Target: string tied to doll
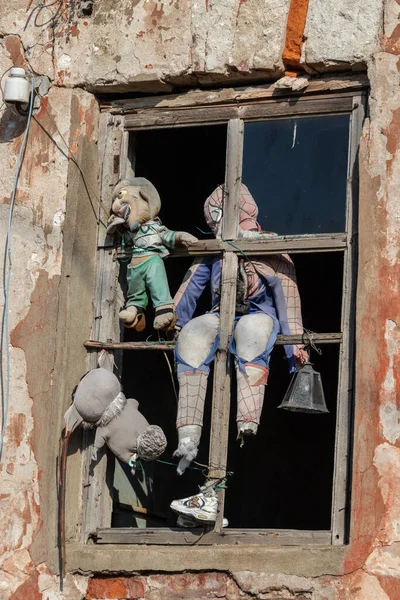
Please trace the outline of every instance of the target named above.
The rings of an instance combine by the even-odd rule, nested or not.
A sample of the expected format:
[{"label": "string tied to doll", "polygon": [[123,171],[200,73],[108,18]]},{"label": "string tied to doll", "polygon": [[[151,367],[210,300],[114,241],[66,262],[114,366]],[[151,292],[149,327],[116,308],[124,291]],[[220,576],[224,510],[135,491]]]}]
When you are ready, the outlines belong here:
[{"label": "string tied to doll", "polygon": [[[221,238],[221,241],[230,245],[243,255],[243,256],[255,269],[255,266],[247,254],[239,247],[231,241],[226,239]],[[213,233],[211,232],[207,232],[201,229],[200,227],[196,226],[196,229],[205,235],[213,235]]]},{"label": "string tied to doll", "polygon": [[201,227],[196,226],[196,229],[200,232],[205,235],[215,235],[211,232],[205,231],[200,228]]},{"label": "string tied to doll", "polygon": [[167,340],[163,338],[159,335],[158,340],[155,341],[150,339],[151,337],[151,335],[149,335],[146,339],[146,344],[151,345],[155,345],[168,343],[169,340]]},{"label": "string tied to doll", "polygon": [[[122,255],[125,253],[126,241],[125,237],[125,233],[122,233],[121,236],[121,253]],[[127,263],[131,261],[131,257],[129,257],[125,259],[121,258],[118,259],[120,263]]]},{"label": "string tied to doll", "polygon": [[[199,471],[209,480],[222,480],[226,481],[228,477],[234,474],[232,471],[228,471],[223,467],[219,465],[215,465],[211,463],[207,465],[194,461],[193,461],[197,466],[188,466],[187,469]],[[208,472],[212,469],[217,470],[225,470],[226,474],[223,478],[219,477],[213,477],[208,475]],[[174,467],[176,468],[177,464],[166,460],[156,459],[154,462]],[[137,458],[137,470],[144,471],[144,467],[142,462],[140,458]],[[226,489],[226,485],[225,487],[221,487],[221,489]],[[216,485],[222,485],[222,483]],[[216,491],[220,491],[219,489]]]}]

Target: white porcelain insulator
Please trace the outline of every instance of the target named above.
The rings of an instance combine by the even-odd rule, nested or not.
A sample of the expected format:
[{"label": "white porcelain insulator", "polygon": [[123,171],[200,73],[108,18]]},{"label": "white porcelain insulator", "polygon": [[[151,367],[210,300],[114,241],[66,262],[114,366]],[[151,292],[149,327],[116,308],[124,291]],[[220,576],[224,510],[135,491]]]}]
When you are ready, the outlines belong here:
[{"label": "white porcelain insulator", "polygon": [[30,84],[26,78],[26,74],[24,68],[14,67],[10,70],[10,74],[5,83],[4,92],[4,101],[13,103],[16,102],[28,104],[29,100],[30,92]]}]

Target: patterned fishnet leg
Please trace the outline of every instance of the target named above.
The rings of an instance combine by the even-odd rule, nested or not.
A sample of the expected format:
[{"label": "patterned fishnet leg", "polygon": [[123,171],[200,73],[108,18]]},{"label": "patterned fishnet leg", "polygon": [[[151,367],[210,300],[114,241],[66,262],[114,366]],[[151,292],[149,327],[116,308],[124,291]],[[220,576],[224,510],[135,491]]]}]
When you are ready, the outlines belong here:
[{"label": "patterned fishnet leg", "polygon": [[[271,255],[265,258],[261,261],[252,261],[251,265],[245,267],[249,277],[254,281],[258,272],[264,275],[270,275],[278,277],[281,283],[286,302],[287,316],[290,334],[303,334],[304,330],[303,325],[301,309],[301,301],[297,284],[295,268],[292,260],[289,255],[285,254],[279,255]],[[304,349],[304,344],[293,345],[294,353],[298,367],[308,360],[308,354]]]},{"label": "patterned fishnet leg", "polygon": [[295,269],[292,259],[286,254],[270,255],[262,260],[254,260],[250,263],[246,263],[245,267],[249,280],[249,288],[251,292],[256,284],[258,273],[269,276],[274,276],[278,277],[281,283],[286,302],[288,323],[291,334],[303,334],[303,327],[301,309],[301,301],[298,289]]},{"label": "patterned fishnet leg", "polygon": [[203,422],[204,404],[206,395],[208,374],[202,371],[189,371],[180,374],[178,378],[179,384],[179,397],[177,419],[177,428],[187,425],[198,425],[202,426]]},{"label": "patterned fishnet leg", "polygon": [[250,385],[248,376],[241,372],[237,366],[236,370],[237,382],[237,422],[253,423],[259,424],[263,405],[265,385]]}]

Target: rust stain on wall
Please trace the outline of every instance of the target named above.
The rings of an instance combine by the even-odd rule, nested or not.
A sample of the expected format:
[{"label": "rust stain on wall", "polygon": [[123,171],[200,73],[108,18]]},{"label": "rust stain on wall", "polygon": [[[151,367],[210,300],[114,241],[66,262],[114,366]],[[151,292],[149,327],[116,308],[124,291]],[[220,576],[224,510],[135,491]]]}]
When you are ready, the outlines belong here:
[{"label": "rust stain on wall", "polygon": [[38,587],[38,574],[36,569],[25,582],[14,592],[10,598],[10,600],[42,600],[43,596]]},{"label": "rust stain on wall", "polygon": [[370,264],[370,257],[365,250],[369,245],[377,242],[377,232],[382,224],[379,220],[383,218],[377,208],[377,196],[381,183],[380,176],[371,180],[368,169],[368,150],[369,140],[367,136],[361,139],[360,156],[360,225],[359,284],[358,296],[359,314],[356,363],[358,367],[356,374],[356,394],[357,402],[355,411],[353,473],[351,507],[351,541],[345,560],[345,571],[352,571],[360,567],[365,561],[371,551],[384,511],[384,506],[378,486],[379,477],[373,463],[375,449],[382,440],[379,421],[378,402],[381,386],[386,374],[384,327],[385,304],[384,299],[371,294],[369,288],[369,277],[375,277],[374,269],[379,267]]},{"label": "rust stain on wall", "polygon": [[[48,451],[43,430],[43,423],[47,423],[48,406],[52,399],[52,375],[55,361],[56,337],[59,297],[58,293],[60,277],[56,276],[49,278],[47,271],[41,270],[37,279],[36,284],[31,296],[31,302],[29,310],[26,316],[11,333],[10,339],[12,346],[23,349],[26,359],[26,377],[29,394],[33,401],[34,432],[32,444],[36,459],[40,468],[46,465],[46,455]],[[40,496],[47,490],[40,490]]]},{"label": "rust stain on wall", "polygon": [[79,98],[75,95],[73,95],[71,100],[72,104],[72,110],[76,110],[79,117],[79,127],[76,128],[74,132],[71,132],[72,135],[77,138],[83,135],[86,135],[88,139],[91,139],[95,127],[94,118],[94,110],[96,103],[95,99],[93,97],[88,108],[84,109],[80,103]]},{"label": "rust stain on wall", "polygon": [[396,579],[395,577],[384,577],[377,575],[378,579],[381,586],[388,596],[390,598],[396,599],[400,598],[400,579]]},{"label": "rust stain on wall", "polygon": [[400,24],[398,24],[392,33],[389,37],[385,37],[382,43],[383,48],[386,52],[397,55],[400,54]]},{"label": "rust stain on wall", "polygon": [[5,38],[5,47],[10,56],[10,58],[13,63],[13,65],[19,67],[27,69],[29,66],[25,58],[24,53],[23,47],[19,36],[15,35],[6,35]]},{"label": "rust stain on wall", "polygon": [[20,445],[23,436],[25,432],[26,422],[26,418],[25,414],[21,413],[16,413],[18,414],[13,415],[9,422],[8,429],[8,436],[13,442],[16,446]]},{"label": "rust stain on wall", "polygon": [[388,151],[393,157],[387,162],[388,168],[388,172],[389,178],[392,174],[393,159],[396,153],[400,147],[400,107],[393,111],[392,112],[392,119],[390,125],[383,132],[387,139],[386,147]]},{"label": "rust stain on wall", "polygon": [[[352,517],[351,542],[346,556],[345,565],[346,570],[359,569],[376,547],[391,547],[393,532],[397,526],[394,517],[398,500],[398,473],[394,472],[388,457],[382,457],[382,448],[399,446],[400,440],[394,435],[390,446],[386,441],[384,426],[380,418],[380,411],[390,403],[398,404],[398,391],[400,387],[400,367],[395,348],[398,344],[400,311],[398,302],[400,273],[397,215],[393,213],[393,188],[398,178],[395,167],[400,148],[400,107],[390,111],[390,105],[380,107],[374,118],[385,123],[388,115],[390,119],[389,125],[379,130],[379,135],[384,135],[388,158],[373,137],[378,134],[366,135],[361,139],[360,154],[360,238],[358,310],[359,315],[357,349],[358,354],[356,392],[357,401],[355,418],[354,463],[352,489]],[[399,580],[381,576],[378,583],[391,599],[399,598]],[[383,49],[390,54],[399,54],[400,27],[396,27],[391,36],[383,41]],[[382,175],[372,179],[369,174],[371,167],[382,160]],[[389,571],[387,565],[382,561],[381,572]],[[390,80],[384,71],[382,85]],[[384,294],[373,293],[378,289],[386,290]],[[380,460],[376,461],[377,451]]]},{"label": "rust stain on wall", "polygon": [[[21,174],[27,185],[33,185],[34,178],[38,176],[38,168],[43,173],[48,173],[49,165],[55,161],[55,154],[57,150],[55,144],[51,141],[50,137],[57,138],[57,128],[52,117],[52,108],[47,98],[41,100],[41,106],[34,119],[31,123],[24,162],[22,167]],[[22,135],[12,142],[12,152],[17,155],[22,139]],[[16,202],[20,203],[20,192],[18,192]],[[45,225],[40,221],[35,221],[34,224]],[[38,206],[34,206],[36,211],[40,210]]]},{"label": "rust stain on wall", "polygon": [[[30,398],[34,399],[49,392],[51,388],[51,375],[55,358],[55,335],[57,326],[59,276],[50,277],[46,271],[41,270],[37,279],[36,284],[31,296],[30,308],[25,318],[19,322],[15,329],[11,332],[10,339],[13,346],[23,349],[26,355],[27,371],[27,381]],[[40,419],[37,423],[40,427]]]},{"label": "rust stain on wall", "polygon": [[35,528],[35,534],[37,530],[36,525],[39,515],[39,507],[35,500],[33,492],[26,490],[22,492],[10,495],[6,495],[2,500],[2,511],[3,517],[0,521],[0,529],[2,533],[2,538],[0,541],[0,553],[2,555],[8,552],[14,552],[20,549],[23,545],[23,539],[31,525]]},{"label": "rust stain on wall", "polygon": [[161,19],[164,15],[164,7],[163,5],[153,1],[154,2],[148,2],[144,4],[144,8],[149,13],[143,17],[143,21],[144,25],[150,29],[157,28]]}]

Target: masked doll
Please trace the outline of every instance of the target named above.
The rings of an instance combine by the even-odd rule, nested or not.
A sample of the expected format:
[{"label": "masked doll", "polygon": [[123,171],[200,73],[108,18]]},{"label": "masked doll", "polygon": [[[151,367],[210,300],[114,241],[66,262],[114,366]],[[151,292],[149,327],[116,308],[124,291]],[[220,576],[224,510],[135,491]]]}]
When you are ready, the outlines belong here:
[{"label": "masked doll", "polygon": [[197,242],[197,238],[188,233],[172,231],[165,227],[157,217],[161,207],[160,197],[155,187],[145,178],[138,177],[128,180],[124,180],[115,187],[113,194],[112,215],[109,220],[107,232],[116,236],[117,256],[121,262],[128,262],[127,273],[127,295],[125,308],[118,315],[125,326],[141,330],[145,328],[144,312],[148,304],[148,291],[155,310],[155,317],[153,325],[155,329],[171,329],[176,321],[173,302],[170,292],[163,259],[167,257],[171,248],[181,245],[186,247]]},{"label": "masked doll", "polygon": [[[303,333],[301,306],[293,263],[288,255],[270,255],[253,259],[239,258],[235,327],[229,349],[234,358],[237,382],[237,426],[239,438],[257,433],[268,376],[270,356],[278,334],[296,334]],[[196,456],[201,436],[204,406],[210,364],[214,359],[219,341],[219,316],[221,261],[219,257],[207,257],[195,260],[176,295],[175,302],[178,318],[176,326],[180,330],[176,350],[177,373],[179,384],[179,398],[177,420],[178,438],[179,442],[175,455],[181,458],[177,470],[181,474]],[[240,195],[239,237],[258,237],[261,229],[257,222],[258,208],[247,187],[242,183]],[[223,217],[223,186],[219,186],[205,202],[204,213],[207,224],[216,237],[220,237]],[[307,361],[308,357],[302,346],[287,345],[285,349],[290,372]],[[192,319],[199,297],[207,285],[211,286],[212,306],[207,314]]]}]

